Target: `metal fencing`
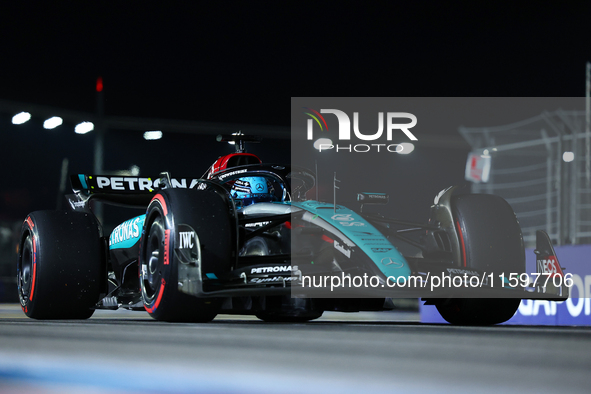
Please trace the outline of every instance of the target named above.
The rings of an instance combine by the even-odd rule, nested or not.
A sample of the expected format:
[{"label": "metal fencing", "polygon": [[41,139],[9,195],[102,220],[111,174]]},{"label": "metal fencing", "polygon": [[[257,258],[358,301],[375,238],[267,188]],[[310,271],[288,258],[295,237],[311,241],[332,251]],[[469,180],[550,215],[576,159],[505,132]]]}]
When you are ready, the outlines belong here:
[{"label": "metal fencing", "polygon": [[560,110],[553,112],[545,112],[538,116],[505,126],[472,128],[460,127],[459,132],[472,147],[472,153],[481,157],[490,158],[490,174],[487,182],[473,182],[472,191],[476,193],[496,194],[506,199],[515,211],[522,229],[526,246],[531,247],[535,245],[535,230],[545,230],[557,245],[591,243],[591,188],[589,164],[589,133],[585,133],[586,117],[585,111],[567,111]]}]

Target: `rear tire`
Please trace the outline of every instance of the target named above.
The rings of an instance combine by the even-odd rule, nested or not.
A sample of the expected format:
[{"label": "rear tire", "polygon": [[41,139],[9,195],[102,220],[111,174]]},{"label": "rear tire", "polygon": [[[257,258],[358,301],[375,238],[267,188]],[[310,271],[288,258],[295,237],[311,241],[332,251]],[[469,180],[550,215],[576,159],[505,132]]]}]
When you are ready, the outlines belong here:
[{"label": "rear tire", "polygon": [[[482,194],[473,194],[456,196],[451,199],[455,226],[460,242],[460,251],[462,266],[468,269],[476,269],[498,277],[497,275],[504,272],[506,277],[510,273],[520,274],[525,272],[525,253],[521,230],[515,214],[509,204],[499,196]],[[502,323],[510,319],[518,309],[521,300],[508,298],[504,299],[456,299],[438,300],[435,304],[442,317],[451,324],[474,325],[490,325]]]},{"label": "rear tire", "polygon": [[215,192],[185,189],[166,189],[159,192],[152,200],[148,207],[140,249],[140,275],[141,293],[145,308],[152,317],[157,320],[173,322],[205,322],[213,320],[220,309],[222,300],[217,298],[198,298],[178,291],[178,267],[181,263],[177,251],[179,244],[178,226],[182,224],[190,226],[198,236],[193,242],[199,242],[201,251],[201,273],[210,273],[218,276],[231,270],[232,257],[236,248],[232,231],[236,232],[236,225],[232,222],[227,202]]},{"label": "rear tire", "polygon": [[67,211],[37,211],[28,215],[22,226],[17,263],[17,280],[19,299],[24,313],[29,317],[37,319],[88,319],[94,312],[94,308],[100,297],[101,284],[105,278],[101,278],[104,252],[100,236],[100,227],[93,214]]},{"label": "rear tire", "polygon": [[292,298],[288,295],[284,296],[269,296],[265,297],[265,310],[256,313],[256,317],[266,322],[274,322],[301,323],[310,321],[322,317],[323,311],[315,308],[315,300],[307,298]]}]

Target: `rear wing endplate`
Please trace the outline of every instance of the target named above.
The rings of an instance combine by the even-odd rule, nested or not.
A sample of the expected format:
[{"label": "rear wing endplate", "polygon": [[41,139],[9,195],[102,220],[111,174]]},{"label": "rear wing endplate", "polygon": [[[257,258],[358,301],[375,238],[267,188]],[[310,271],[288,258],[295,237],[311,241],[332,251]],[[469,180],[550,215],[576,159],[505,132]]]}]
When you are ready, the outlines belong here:
[{"label": "rear wing endplate", "polygon": [[569,288],[566,284],[566,279],[563,270],[558,260],[550,238],[546,232],[542,231],[536,231],[536,248],[534,252],[536,256],[536,268],[538,276],[534,284],[536,288],[537,292],[557,296],[562,299],[567,299],[569,296]]}]

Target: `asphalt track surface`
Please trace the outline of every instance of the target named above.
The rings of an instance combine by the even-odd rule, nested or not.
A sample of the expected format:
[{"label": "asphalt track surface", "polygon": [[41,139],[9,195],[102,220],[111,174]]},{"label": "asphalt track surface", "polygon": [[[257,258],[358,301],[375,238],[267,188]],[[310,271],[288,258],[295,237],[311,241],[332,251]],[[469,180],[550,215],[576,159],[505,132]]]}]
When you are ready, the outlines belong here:
[{"label": "asphalt track surface", "polygon": [[501,326],[482,328],[419,323],[417,314],[400,312],[348,314],[331,313],[317,321],[304,324],[264,323],[253,318],[222,315],[208,324],[173,324],[154,321],[144,312],[116,311],[99,311],[88,321],[37,321],[26,318],[17,305],[0,305],[0,393],[247,393],[302,393],[434,392],[473,393],[489,392],[560,393],[591,393],[591,329],[583,327],[549,327]]}]

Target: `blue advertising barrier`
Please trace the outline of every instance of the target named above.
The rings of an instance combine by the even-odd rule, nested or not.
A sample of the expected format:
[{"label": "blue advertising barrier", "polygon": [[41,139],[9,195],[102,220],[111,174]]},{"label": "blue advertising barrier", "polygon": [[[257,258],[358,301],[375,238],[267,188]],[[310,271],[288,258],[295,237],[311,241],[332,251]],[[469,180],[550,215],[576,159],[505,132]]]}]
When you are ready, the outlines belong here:
[{"label": "blue advertising barrier", "polygon": [[[591,245],[571,245],[555,247],[556,255],[565,274],[572,273],[573,285],[570,289],[570,298],[563,302],[555,302],[539,300],[523,300],[516,314],[504,324],[535,325],[591,325]],[[421,322],[428,323],[446,323],[433,305],[420,305]],[[526,268],[528,273],[536,273],[535,255],[532,249],[526,249]]]}]

